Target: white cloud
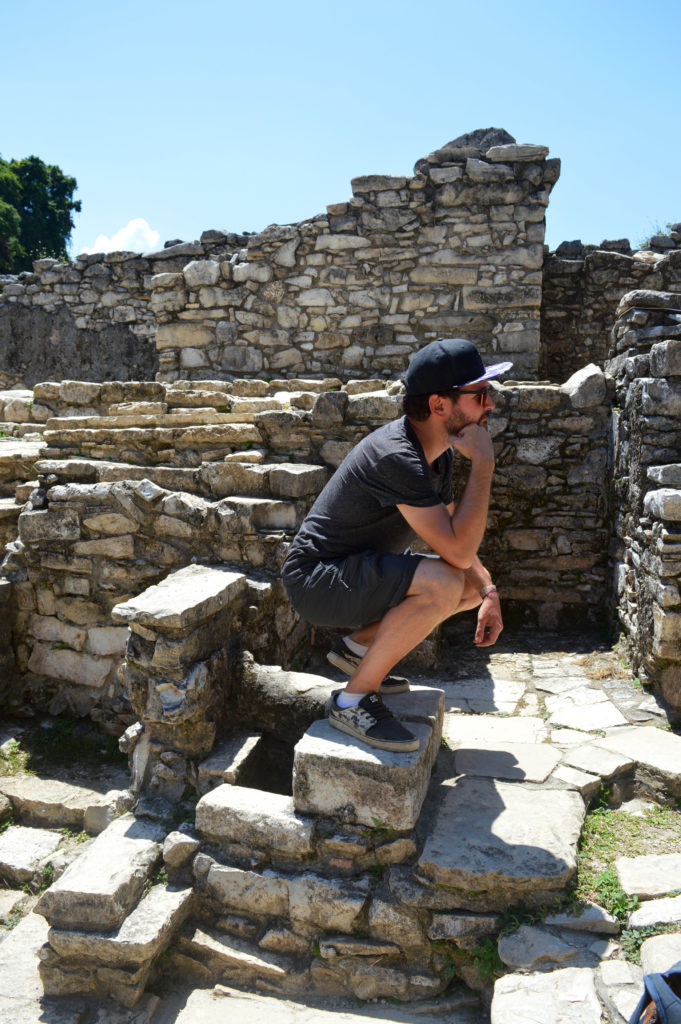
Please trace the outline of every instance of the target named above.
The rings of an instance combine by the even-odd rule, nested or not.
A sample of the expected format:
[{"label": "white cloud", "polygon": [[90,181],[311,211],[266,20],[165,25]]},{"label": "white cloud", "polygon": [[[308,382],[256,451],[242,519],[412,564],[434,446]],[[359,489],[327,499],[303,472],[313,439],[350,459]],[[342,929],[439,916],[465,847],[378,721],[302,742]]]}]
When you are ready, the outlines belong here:
[{"label": "white cloud", "polygon": [[150,228],[146,220],[139,218],[134,218],[124,227],[115,233],[110,238],[102,234],[97,237],[92,248],[84,248],[80,251],[85,254],[121,251],[143,252],[157,248],[160,238],[159,232]]}]

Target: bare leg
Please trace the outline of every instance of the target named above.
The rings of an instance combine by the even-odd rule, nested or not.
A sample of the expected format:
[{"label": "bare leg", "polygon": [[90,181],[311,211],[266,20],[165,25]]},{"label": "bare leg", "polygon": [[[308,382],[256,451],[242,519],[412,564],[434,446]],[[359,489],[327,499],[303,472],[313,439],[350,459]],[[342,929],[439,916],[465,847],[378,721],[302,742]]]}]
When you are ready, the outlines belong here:
[{"label": "bare leg", "polygon": [[399,660],[416,646],[441,622],[455,613],[480,605],[480,595],[465,579],[463,570],[457,569],[440,559],[423,558],[417,568],[407,595],[401,603],[388,611],[382,620],[369,624],[352,634],[352,639],[370,647],[346,687],[347,693],[360,693],[377,692],[381,682]]}]

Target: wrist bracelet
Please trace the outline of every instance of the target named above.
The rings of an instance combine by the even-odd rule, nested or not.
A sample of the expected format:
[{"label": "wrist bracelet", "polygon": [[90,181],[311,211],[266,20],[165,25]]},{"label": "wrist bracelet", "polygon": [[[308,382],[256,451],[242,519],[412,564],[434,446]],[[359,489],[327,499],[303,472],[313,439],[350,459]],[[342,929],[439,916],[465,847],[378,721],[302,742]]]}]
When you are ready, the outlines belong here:
[{"label": "wrist bracelet", "polygon": [[493,593],[498,594],[497,588],[494,584],[490,584],[485,586],[479,591],[480,595],[483,599],[487,596]]}]

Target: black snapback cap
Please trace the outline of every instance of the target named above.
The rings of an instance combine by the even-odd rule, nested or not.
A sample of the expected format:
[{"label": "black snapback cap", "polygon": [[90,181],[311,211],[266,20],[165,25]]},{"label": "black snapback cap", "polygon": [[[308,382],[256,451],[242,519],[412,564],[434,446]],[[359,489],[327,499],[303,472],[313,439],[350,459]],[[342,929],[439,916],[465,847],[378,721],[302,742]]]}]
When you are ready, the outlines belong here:
[{"label": "black snapback cap", "polygon": [[502,362],[486,367],[477,348],[472,342],[462,339],[439,339],[430,343],[414,355],[406,372],[404,380],[407,395],[429,394],[460,387],[498,376],[508,371],[513,366],[512,362]]}]

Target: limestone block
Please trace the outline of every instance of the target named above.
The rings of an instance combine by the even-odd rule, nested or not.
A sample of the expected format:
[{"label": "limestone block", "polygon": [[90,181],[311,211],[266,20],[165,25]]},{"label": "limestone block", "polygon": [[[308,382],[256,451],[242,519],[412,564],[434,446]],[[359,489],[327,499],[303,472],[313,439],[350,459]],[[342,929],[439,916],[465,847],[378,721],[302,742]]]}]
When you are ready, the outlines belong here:
[{"label": "limestone block", "polygon": [[319,943],[320,955],[322,959],[331,960],[339,956],[368,957],[377,957],[395,955],[399,955],[399,948],[392,943],[351,937],[341,935],[325,937]]},{"label": "limestone block", "polygon": [[656,854],[633,857],[620,857],[616,859],[615,866],[623,889],[630,895],[635,895],[647,900],[681,889],[681,854]]},{"label": "limestone block", "polygon": [[351,934],[366,900],[369,890],[369,882],[365,879],[343,881],[323,878],[311,874],[292,877],[289,882],[289,912],[292,923],[312,925],[323,930],[338,931]]},{"label": "limestone block", "polygon": [[162,632],[171,632],[188,629],[223,610],[232,601],[242,596],[246,588],[246,577],[220,566],[189,565],[171,574],[160,583],[149,588],[137,597],[114,607],[111,614],[114,621],[121,623],[134,623]]},{"label": "limestone block", "polygon": [[347,420],[354,422],[366,422],[393,420],[399,412],[400,402],[398,396],[390,396],[385,391],[373,392],[375,393],[353,395],[349,396],[347,408]]},{"label": "limestone block", "polygon": [[399,907],[378,898],[373,897],[369,911],[368,922],[370,934],[375,938],[391,942],[403,949],[409,949],[423,945],[426,941],[421,921],[415,911]]},{"label": "limestone block", "polygon": [[333,296],[329,290],[325,288],[311,288],[302,290],[298,297],[298,302],[302,305],[308,307],[319,307],[334,306],[334,301]]},{"label": "limestone block", "polygon": [[664,934],[647,938],[641,946],[641,965],[644,973],[663,973],[671,967],[681,959],[681,934]]},{"label": "limestone block", "polygon": [[87,632],[86,650],[90,653],[100,656],[122,656],[125,652],[128,635],[128,629],[124,627],[90,627]]},{"label": "limestone block", "polygon": [[287,880],[271,872],[260,874],[214,863],[209,868],[206,881],[206,892],[223,906],[245,913],[287,917],[289,913],[289,888]]},{"label": "limestone block", "polygon": [[637,763],[640,769],[653,773],[657,777],[662,779],[665,785],[671,789],[674,794],[681,794],[681,737],[650,726],[640,726],[609,730],[604,738],[593,738],[596,745],[631,758]]},{"label": "limestone block", "polygon": [[302,859],[313,853],[313,822],[296,814],[292,798],[259,790],[225,784],[217,787],[201,798],[196,807],[196,828],[209,842],[218,843],[230,842],[267,851],[283,858]]},{"label": "limestone block", "polygon": [[40,640],[67,645],[77,651],[82,651],[87,635],[85,631],[69,625],[54,616],[33,616],[30,625],[30,634]]},{"label": "limestone block", "polygon": [[673,488],[661,488],[647,492],[644,501],[644,509],[647,514],[657,518],[676,522],[681,521],[681,489]]},{"label": "limestone block", "polygon": [[189,939],[183,939],[180,944],[180,950],[186,950],[193,959],[208,963],[224,977],[224,972],[233,970],[241,985],[248,981],[252,985],[255,980],[281,982],[293,980],[289,974],[290,962],[274,953],[264,951],[258,956],[251,953],[251,944],[233,936],[226,936],[214,929],[204,929],[196,928]]},{"label": "limestone block", "polygon": [[542,160],[547,156],[549,151],[548,147],[541,145],[509,143],[510,144],[492,146],[485,153],[485,159],[494,162],[517,162],[538,161]]},{"label": "limestone block", "polygon": [[83,524],[87,529],[97,533],[103,533],[109,536],[114,535],[131,534],[139,531],[139,524],[126,516],[118,513],[100,513],[84,519]]},{"label": "limestone block", "polygon": [[270,470],[269,479],[270,489],[273,496],[284,498],[294,498],[305,497],[318,494],[327,482],[328,474],[325,467],[291,463],[280,463],[272,466]]},{"label": "limestone block", "polygon": [[419,863],[419,870],[431,882],[456,891],[457,905],[464,909],[499,909],[521,899],[535,907],[551,894],[560,893],[575,872],[576,848],[585,812],[584,803],[577,793],[566,791],[539,791],[522,785],[465,777],[455,784],[444,786],[437,818],[428,835]]},{"label": "limestone block", "polygon": [[545,916],[544,922],[546,926],[592,933],[618,934],[620,927],[618,920],[603,908],[593,903],[587,903],[578,905],[574,913],[568,912],[562,912]]},{"label": "limestone block", "polygon": [[63,542],[76,541],[80,538],[81,532],[79,517],[76,511],[70,508],[21,512],[18,523],[20,538],[25,545],[39,544],[44,542],[57,541]]},{"label": "limestone block", "polygon": [[113,559],[124,559],[131,560],[135,558],[134,539],[132,535],[121,535],[84,541],[77,541],[73,548],[75,555],[103,555]]},{"label": "limestone block", "polygon": [[113,663],[108,659],[66,649],[56,649],[50,644],[38,643],[33,648],[28,665],[30,671],[36,674],[64,680],[93,688],[100,688],[107,679]]},{"label": "limestone block", "polygon": [[263,356],[261,351],[254,346],[240,345],[221,347],[221,362],[223,367],[227,372],[240,373],[256,373],[263,369]]},{"label": "limestone block", "polygon": [[184,281],[189,289],[196,290],[204,286],[211,286],[217,284],[220,278],[220,266],[218,262],[214,260],[193,260],[183,268]]},{"label": "limestone block", "polygon": [[[33,775],[18,775],[2,779],[1,791],[8,796],[21,820],[28,824],[49,828],[69,827],[75,829],[83,829],[85,816],[97,808],[115,808],[118,791],[104,793],[61,780],[44,779]],[[115,779],[121,786],[126,783],[127,777],[122,773]]]},{"label": "limestone block", "polygon": [[269,483],[270,466],[235,462],[203,463],[198,472],[199,481],[209,490],[211,495],[220,498],[236,495],[263,496],[270,494]]},{"label": "limestone block", "polygon": [[470,157],[466,159],[465,171],[466,175],[472,180],[478,182],[501,182],[513,180],[514,177],[512,168],[499,161],[492,164],[486,162],[475,158]]},{"label": "limestone block", "polygon": [[460,716],[448,715],[444,728],[446,738],[451,746],[463,746],[469,743],[482,743],[493,746],[497,743],[538,743],[546,738],[547,730],[545,722],[541,718],[531,717],[522,718],[516,717],[504,717]]},{"label": "limestone block", "polygon": [[[102,388],[102,384],[80,381],[71,381],[67,380],[60,383],[59,390],[59,395],[62,403],[68,405],[90,405],[95,403],[99,399]],[[116,301],[119,301],[118,296]]]},{"label": "limestone block", "polygon": [[99,963],[120,967],[131,967],[138,968],[158,955],[191,910],[192,888],[172,890],[159,885],[153,887],[140,903],[126,918],[117,930],[109,935],[90,931],[50,929],[47,940],[54,951],[62,958],[88,964]]},{"label": "limestone block", "polygon": [[600,777],[601,779],[606,780],[629,771],[634,768],[634,762],[631,758],[605,750],[594,744],[588,743],[571,749],[562,756],[565,764]]},{"label": "limestone block", "polygon": [[200,849],[200,841],[196,838],[181,831],[173,831],[166,836],[163,846],[163,859],[167,867],[171,869],[179,869],[185,866],[188,862]]},{"label": "limestone block", "polygon": [[491,1024],[526,1024],[531,1021],[535,1024],[600,1024],[602,1019],[601,1006],[595,990],[594,972],[587,968],[566,968],[547,973],[531,974],[509,974],[495,982],[490,1019]]},{"label": "limestone block", "polygon": [[654,344],[650,350],[650,373],[656,377],[676,377],[681,376],[681,341],[666,340]]},{"label": "limestone block", "polygon": [[198,768],[199,786],[200,792],[204,793],[218,785],[225,783],[235,785],[239,784],[242,775],[255,758],[258,745],[262,734],[255,732],[241,732],[229,736],[212,752],[210,757],[201,762]]},{"label": "limestone block", "polygon": [[561,386],[561,390],[570,400],[572,407],[578,409],[589,408],[603,404],[606,398],[606,381],[602,370],[594,364],[590,364],[577,371]]},{"label": "limestone block", "polygon": [[489,914],[471,914],[453,913],[451,914],[434,914],[428,932],[428,938],[435,940],[454,940],[457,945],[464,948],[470,948],[476,945],[480,938],[495,934],[499,926],[499,920],[497,915]]},{"label": "limestone block", "polygon": [[323,234],[318,236],[315,242],[315,251],[320,252],[337,252],[350,251],[368,247],[372,244],[369,239],[364,237],[348,234]]},{"label": "limestone block", "polygon": [[[628,928],[635,928],[670,923],[681,923],[681,896],[676,896],[657,899],[647,900],[636,910],[631,913],[628,922]],[[681,959],[681,953],[678,958]]]},{"label": "limestone block", "polygon": [[161,324],[158,328],[156,334],[156,347],[160,352],[166,349],[187,347],[196,348],[203,348],[213,344],[215,340],[214,332],[210,328],[188,322],[181,322],[173,324]]},{"label": "limestone block", "polygon": [[501,959],[510,969],[537,970],[548,963],[555,964],[563,964],[577,956],[578,949],[556,937],[546,929],[522,924],[517,931],[501,937],[498,944],[498,951]]},{"label": "limestone block", "polygon": [[235,512],[244,532],[248,532],[260,530],[295,530],[300,523],[301,516],[293,502],[264,498],[236,496],[225,499],[221,504],[221,508],[225,510],[231,510]]},{"label": "limestone block", "polygon": [[578,687],[574,687],[565,693],[559,693],[546,699],[546,708],[550,715],[550,724],[578,730],[592,731],[627,724],[627,720],[613,703],[607,699],[606,694],[601,691],[584,687]]},{"label": "limestone block", "polygon": [[247,281],[251,281],[261,283],[267,283],[272,279],[273,273],[271,267],[265,264],[253,263],[246,262],[233,265],[232,274],[235,283],[241,283]]},{"label": "limestone block", "polygon": [[53,927],[72,930],[99,931],[113,930],[118,928],[138,901],[149,875],[160,855],[159,843],[163,837],[159,827],[143,819],[137,820],[130,814],[125,814],[111,823],[88,848],[41,897],[35,911],[45,917]]},{"label": "limestone block", "polygon": [[[269,928],[258,944],[261,949],[286,954],[303,955],[309,952],[310,943],[287,928]],[[320,955],[322,955],[320,943]]]},{"label": "limestone block", "polygon": [[62,838],[58,832],[40,828],[12,825],[0,834],[0,877],[4,883],[14,886],[30,883],[41,870],[48,857],[55,852]]},{"label": "limestone block", "polygon": [[373,964],[358,963],[351,966],[348,983],[352,991],[357,998],[362,1000],[395,999],[403,1001],[409,999],[409,983],[408,978],[402,971]]},{"label": "limestone block", "polygon": [[416,823],[430,779],[432,756],[430,751],[431,727],[420,723],[410,724],[410,731],[420,739],[419,750],[407,753],[396,753],[369,748],[350,737],[332,728],[325,719],[314,723],[295,747],[293,775],[293,793],[296,809],[301,812],[342,818],[347,821],[372,826],[378,821],[399,830],[409,830]]}]

